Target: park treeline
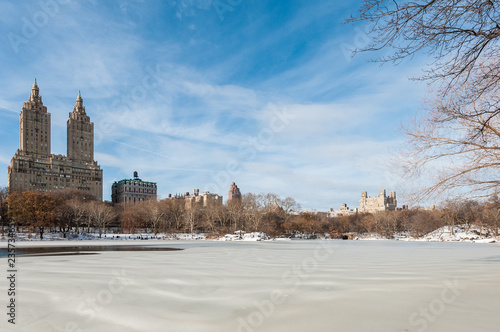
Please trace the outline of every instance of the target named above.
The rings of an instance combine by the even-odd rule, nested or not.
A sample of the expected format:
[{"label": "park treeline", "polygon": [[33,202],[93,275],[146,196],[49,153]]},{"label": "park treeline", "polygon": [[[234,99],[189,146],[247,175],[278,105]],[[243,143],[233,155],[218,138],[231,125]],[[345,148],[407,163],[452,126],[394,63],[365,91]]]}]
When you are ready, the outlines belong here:
[{"label": "park treeline", "polygon": [[347,233],[368,234],[377,234],[389,238],[398,233],[404,233],[414,237],[420,237],[443,226],[465,225],[467,227],[473,225],[483,227],[497,237],[500,224],[500,201],[496,196],[480,203],[474,200],[446,201],[439,210],[413,209],[372,213],[362,213],[333,217],[325,213],[302,211],[294,199],[289,197],[282,199],[277,194],[245,194],[242,199],[221,205],[209,202],[207,206],[198,205],[183,198],[171,198],[158,201],[151,200],[130,205],[115,204],[97,201],[89,194],[81,191],[63,190],[50,194],[28,191],[21,193],[14,192],[8,195],[3,189],[0,193],[0,216],[3,231],[9,222],[14,221],[21,232],[36,232],[42,239],[45,232],[60,232],[64,237],[80,234],[95,234],[102,235],[116,232],[133,234],[142,233],[154,234],[203,233],[215,237],[241,230],[248,232],[263,232],[276,237],[324,237],[326,232],[333,238],[340,238]]}]

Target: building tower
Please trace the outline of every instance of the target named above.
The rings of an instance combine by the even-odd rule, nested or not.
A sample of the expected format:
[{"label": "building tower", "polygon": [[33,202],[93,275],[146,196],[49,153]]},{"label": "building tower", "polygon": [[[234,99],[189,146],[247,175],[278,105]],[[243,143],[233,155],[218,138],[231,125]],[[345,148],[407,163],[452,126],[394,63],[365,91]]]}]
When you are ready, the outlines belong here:
[{"label": "building tower", "polygon": [[395,210],[397,209],[397,205],[396,192],[391,190],[390,195],[387,199],[387,206],[389,210]]},{"label": "building tower", "polygon": [[15,191],[20,192],[29,190],[34,191],[48,193],[63,189],[88,191],[98,200],[102,200],[102,188],[103,172],[97,162],[93,160],[93,125],[85,112],[82,97],[79,93],[74,110],[68,121],[68,156],[51,154],[51,116],[42,102],[37,83],[35,78],[28,101],[23,103],[23,107],[20,116],[20,147],[16,152],[8,168],[8,186],[9,192]]},{"label": "building tower", "polygon": [[39,88],[35,79],[28,101],[23,103],[23,107],[20,116],[20,149],[23,153],[41,155],[47,157],[50,155],[51,139],[51,115],[47,112],[47,108],[43,104],[41,96],[39,94]]},{"label": "building tower", "polygon": [[94,124],[90,122],[90,118],[86,113],[83,104],[83,100],[79,91],[74,108],[72,113],[69,113],[69,118],[67,122],[67,154],[69,159],[74,161],[86,163],[93,163],[94,157]]},{"label": "building tower", "polygon": [[363,191],[359,203],[358,212],[362,212],[375,213],[379,211],[392,211],[397,210],[397,205],[396,194],[395,190],[390,192],[390,196],[386,196],[386,189],[381,189],[378,196],[373,197],[369,197],[366,191]]},{"label": "building tower", "polygon": [[229,205],[233,200],[241,202],[242,196],[240,190],[235,183],[236,182],[233,182],[230,187],[230,189],[228,195],[228,199],[227,201]]}]

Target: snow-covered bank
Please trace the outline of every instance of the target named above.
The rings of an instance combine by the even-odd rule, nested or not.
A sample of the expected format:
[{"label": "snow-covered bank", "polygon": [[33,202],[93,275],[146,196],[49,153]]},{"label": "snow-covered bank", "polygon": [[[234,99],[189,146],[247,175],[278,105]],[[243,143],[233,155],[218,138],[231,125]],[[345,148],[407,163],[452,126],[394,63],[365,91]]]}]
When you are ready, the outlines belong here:
[{"label": "snow-covered bank", "polygon": [[[124,233],[102,234],[101,238],[97,233],[81,234],[67,234],[65,238],[61,232],[49,233],[44,233],[43,239],[40,239],[39,234],[22,232],[24,233],[16,233],[16,241],[68,241],[126,241],[149,240],[206,240],[206,234],[190,234],[186,233],[170,234],[166,234],[160,233],[155,235],[150,233],[138,233],[132,234]],[[0,242],[8,240],[7,234],[4,235],[0,235]]]},{"label": "snow-covered bank", "polygon": [[[204,240],[227,241],[258,241],[281,240],[290,240],[290,238],[276,237],[274,238],[263,232],[254,232],[246,233],[242,231],[238,231],[233,234],[226,234],[222,236],[209,236],[205,234],[176,233],[174,234],[160,233],[155,235],[150,233],[143,233],[129,234],[123,233],[103,234],[100,238],[97,233],[81,234],[69,234],[65,237],[60,233],[44,233],[43,241],[80,241],[85,240],[106,241],[110,240],[119,241],[160,240]],[[440,228],[421,237],[414,237],[406,233],[396,233],[392,238],[385,237],[379,234],[357,234],[352,237],[355,240],[389,240],[412,241],[445,242],[463,242],[486,243],[500,243],[500,236],[496,238],[494,232],[490,229],[473,225],[457,225],[453,227],[445,226]],[[40,241],[39,235],[35,233],[17,233],[16,241]],[[293,239],[322,240],[329,240],[328,233],[320,235],[301,234]],[[7,242],[7,234],[0,236],[0,242]]]},{"label": "snow-covered bank", "polygon": [[246,233],[242,231],[239,231],[234,234],[227,234],[222,237],[218,238],[217,239],[217,240],[222,241],[264,241],[271,240],[271,238],[268,234],[261,232],[256,232]]},{"label": "snow-covered bank", "polygon": [[422,237],[417,240],[424,241],[441,241],[445,242],[454,241],[465,241],[483,243],[491,243],[500,242],[500,237],[495,237],[493,232],[489,229],[479,227],[474,225],[470,226],[462,225],[458,225],[453,227],[447,226],[442,227]]},{"label": "snow-covered bank", "polygon": [[494,232],[490,229],[473,225],[468,226],[466,225],[457,225],[453,227],[445,226],[440,228],[421,237],[413,237],[406,233],[400,233],[396,234],[391,238],[384,237],[379,234],[360,234],[354,239],[359,240],[389,240],[412,241],[444,242],[462,242],[485,243],[500,243],[500,236],[496,238]]}]

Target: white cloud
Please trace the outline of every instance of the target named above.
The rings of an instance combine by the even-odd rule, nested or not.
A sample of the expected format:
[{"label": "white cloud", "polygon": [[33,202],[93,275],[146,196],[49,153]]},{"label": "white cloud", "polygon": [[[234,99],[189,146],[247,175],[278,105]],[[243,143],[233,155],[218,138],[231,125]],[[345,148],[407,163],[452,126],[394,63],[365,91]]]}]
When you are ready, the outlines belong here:
[{"label": "white cloud", "polygon": [[[336,11],[338,4],[328,1],[303,7],[276,27],[266,25],[274,19],[258,5],[247,5],[249,24],[240,26],[235,22],[220,23],[215,12],[210,13],[215,22],[192,21],[202,11],[213,10],[210,0],[169,1],[168,13],[172,16],[153,21],[167,12],[151,14],[146,2],[122,2],[120,6],[73,2],[61,9],[28,45],[23,45],[23,56],[3,55],[0,109],[3,114],[18,113],[27,99],[34,75],[38,79],[44,101],[52,115],[52,151],[66,154],[66,120],[73,107],[78,90],[82,90],[85,107],[95,124],[96,158],[104,169],[105,181],[127,177],[135,170],[159,184],[161,194],[172,193],[217,185],[221,194],[226,195],[230,182],[237,181],[244,192],[274,191],[281,195],[294,197],[306,207],[321,209],[336,208],[343,202],[354,204],[363,189],[378,192],[380,186],[397,186],[398,181],[386,163],[390,155],[389,148],[400,142],[394,129],[402,118],[413,112],[422,89],[406,79],[416,73],[415,65],[382,68],[356,60],[348,63],[338,47],[346,36],[337,36],[326,27],[314,46],[301,33],[311,25]],[[273,65],[266,52],[284,38],[304,39],[304,52],[289,65],[286,58]],[[7,147],[0,155],[8,162],[18,146],[18,137],[1,136]],[[250,140],[258,140],[259,151],[254,149],[254,155],[242,153],[241,146],[248,147]],[[293,116],[278,127],[274,119],[282,109]],[[227,168],[234,161],[240,166],[241,172],[228,172]],[[2,23],[14,28],[12,20],[2,19]],[[144,91],[145,81],[157,85]],[[261,72],[260,64],[271,68]],[[205,51],[191,55],[192,49]],[[18,126],[17,118],[8,122]],[[157,73],[151,80],[151,69]],[[260,73],[246,72],[253,68]]]}]

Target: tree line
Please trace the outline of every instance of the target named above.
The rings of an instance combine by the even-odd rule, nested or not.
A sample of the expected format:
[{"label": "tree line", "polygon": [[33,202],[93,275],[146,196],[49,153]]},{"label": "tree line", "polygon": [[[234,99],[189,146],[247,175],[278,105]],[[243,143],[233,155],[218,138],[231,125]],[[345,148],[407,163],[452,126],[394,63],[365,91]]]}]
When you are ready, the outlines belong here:
[{"label": "tree line", "polygon": [[15,221],[20,232],[24,231],[35,232],[42,238],[46,232],[60,232],[63,237],[74,236],[78,234],[96,234],[100,237],[111,232],[130,234],[146,233],[151,234],[205,233],[212,237],[216,237],[241,230],[247,232],[264,232],[272,236],[297,237],[313,238],[327,234],[332,238],[342,238],[346,233],[367,234],[377,234],[390,238],[399,233],[403,233],[415,237],[420,237],[443,226],[463,225],[469,228],[473,225],[481,227],[486,235],[497,235],[500,224],[500,200],[496,195],[483,202],[472,200],[451,200],[443,203],[440,210],[410,209],[372,213],[358,213],[333,217],[326,213],[300,211],[300,206],[291,196],[284,199],[272,193],[258,195],[250,193],[243,195],[242,201],[233,201],[228,204],[218,204],[211,202],[205,206],[187,204],[184,198],[153,200],[127,205],[96,201],[90,194],[81,191],[63,190],[50,194],[28,191],[21,193],[15,192],[7,195],[6,190],[0,190],[0,216],[3,232],[9,220]]},{"label": "tree line", "polygon": [[61,232],[63,236],[80,234],[97,233],[99,237],[111,230],[133,234],[144,232],[155,234],[162,233],[198,233],[221,234],[238,230],[262,231],[278,235],[281,223],[288,220],[300,207],[291,197],[283,199],[274,194],[247,194],[239,201],[224,205],[209,201],[206,206],[187,204],[185,198],[172,198],[161,200],[150,200],[128,205],[96,201],[94,197],[87,192],[72,190],[61,190],[51,193],[42,193],[31,191],[7,193],[4,189],[0,198],[2,231],[10,221],[15,221],[19,231],[25,230],[36,231],[42,239],[46,232]]}]

